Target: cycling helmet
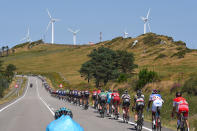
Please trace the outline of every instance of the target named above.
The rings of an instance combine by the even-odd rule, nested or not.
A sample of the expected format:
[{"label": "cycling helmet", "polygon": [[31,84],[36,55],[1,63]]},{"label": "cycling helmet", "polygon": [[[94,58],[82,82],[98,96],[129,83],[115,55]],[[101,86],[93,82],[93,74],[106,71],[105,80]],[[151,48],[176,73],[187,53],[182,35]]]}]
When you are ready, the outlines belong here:
[{"label": "cycling helmet", "polygon": [[176,97],[181,97],[182,95],[182,93],[180,92],[176,92]]},{"label": "cycling helmet", "polygon": [[142,95],[142,91],[141,90],[137,90],[137,96],[141,96]]},{"label": "cycling helmet", "polygon": [[118,91],[114,89],[113,92],[117,92]]},{"label": "cycling helmet", "polygon": [[159,92],[155,89],[153,89],[152,92],[152,94],[157,94]]},{"label": "cycling helmet", "polygon": [[127,94],[128,94],[128,91],[126,89],[124,93]]}]

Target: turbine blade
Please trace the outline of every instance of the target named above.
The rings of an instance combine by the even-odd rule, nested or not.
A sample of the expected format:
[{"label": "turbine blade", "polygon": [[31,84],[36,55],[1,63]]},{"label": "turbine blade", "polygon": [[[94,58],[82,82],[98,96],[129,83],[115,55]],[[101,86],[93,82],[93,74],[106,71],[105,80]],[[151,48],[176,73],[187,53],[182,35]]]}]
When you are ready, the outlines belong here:
[{"label": "turbine blade", "polygon": [[45,33],[46,34],[48,30],[51,23],[51,21],[50,21],[47,26]]},{"label": "turbine blade", "polygon": [[50,17],[51,20],[52,18],[52,17],[48,9],[45,10],[47,11],[49,17]]},{"label": "turbine blade", "polygon": [[147,14],[147,17],[146,18],[148,19],[150,12],[150,7]]},{"label": "turbine blade", "polygon": [[56,22],[57,21],[60,21],[60,19],[52,19]]},{"label": "turbine blade", "polygon": [[75,33],[77,33],[81,30],[76,30]]},{"label": "turbine blade", "polygon": [[151,30],[149,22],[147,23],[148,25],[149,30],[151,33]]},{"label": "turbine blade", "polygon": [[25,37],[20,40],[21,41],[23,41],[27,38]]},{"label": "turbine blade", "polygon": [[69,30],[71,33],[75,33],[74,32],[72,29],[68,28],[68,32]]}]

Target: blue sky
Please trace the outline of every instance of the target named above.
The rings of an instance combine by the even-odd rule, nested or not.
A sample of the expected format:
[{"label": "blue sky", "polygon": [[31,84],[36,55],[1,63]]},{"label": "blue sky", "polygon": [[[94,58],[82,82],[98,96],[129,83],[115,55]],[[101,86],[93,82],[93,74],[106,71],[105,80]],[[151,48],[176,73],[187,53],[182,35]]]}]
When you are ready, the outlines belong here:
[{"label": "blue sky", "polygon": [[[13,46],[19,43],[21,39],[25,36],[28,26],[30,27],[30,33],[32,40],[37,40],[41,38],[45,31],[49,20],[46,10],[47,7],[53,16],[54,17],[62,20],[55,23],[55,43],[66,44],[72,44],[72,34],[67,30],[68,28],[81,29],[77,36],[77,44],[86,44],[91,41],[95,43],[99,41],[99,32],[103,32],[103,40],[109,40],[118,36],[122,36],[125,29],[127,29],[127,31],[131,37],[135,37],[143,33],[143,23],[139,16],[145,16],[149,8],[151,8],[150,17],[150,25],[153,33],[171,36],[176,40],[181,40],[186,42],[189,48],[197,48],[197,0],[0,0],[0,46],[6,45]],[[46,42],[51,42],[51,27],[46,36]]]}]

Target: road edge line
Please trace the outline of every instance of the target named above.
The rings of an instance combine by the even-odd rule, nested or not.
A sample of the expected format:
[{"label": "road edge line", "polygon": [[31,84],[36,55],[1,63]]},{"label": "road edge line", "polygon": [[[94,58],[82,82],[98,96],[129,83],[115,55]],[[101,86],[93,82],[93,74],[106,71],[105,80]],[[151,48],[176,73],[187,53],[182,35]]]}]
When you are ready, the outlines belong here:
[{"label": "road edge line", "polygon": [[40,97],[38,89],[37,78],[36,80],[36,84],[37,88],[35,89],[37,89],[37,93],[39,98],[49,110],[52,114],[54,117],[55,114],[45,101],[44,101],[42,97]]},{"label": "road edge line", "polygon": [[23,96],[17,99],[13,102],[9,104],[1,109],[0,108],[0,112],[1,112],[9,107],[14,104],[21,100],[23,98],[24,98],[27,92],[29,85],[29,78],[28,81],[27,88]]}]

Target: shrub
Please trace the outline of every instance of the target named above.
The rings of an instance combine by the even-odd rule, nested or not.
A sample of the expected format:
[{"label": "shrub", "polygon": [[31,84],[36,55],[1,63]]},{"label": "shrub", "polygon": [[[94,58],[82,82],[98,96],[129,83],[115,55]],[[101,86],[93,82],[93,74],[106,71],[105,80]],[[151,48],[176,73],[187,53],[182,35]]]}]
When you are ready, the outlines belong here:
[{"label": "shrub", "polygon": [[118,83],[127,82],[128,76],[127,74],[121,73],[118,78],[117,81]]},{"label": "shrub", "polygon": [[155,60],[167,57],[165,54],[159,54],[155,59]]},{"label": "shrub", "polygon": [[160,43],[161,41],[162,40],[155,35],[157,34],[149,33],[148,34],[147,33],[143,39],[142,39],[144,44],[151,45],[155,45]]},{"label": "shrub", "polygon": [[197,95],[197,75],[193,75],[190,79],[186,81],[183,88],[182,87],[182,92],[187,92],[189,94]]},{"label": "shrub", "polygon": [[186,43],[182,41],[175,41],[174,44],[177,45],[181,45],[186,46]]},{"label": "shrub", "polygon": [[179,52],[175,53],[170,57],[174,57],[177,56],[179,58],[184,58],[185,54],[190,52],[193,51],[187,48],[186,49],[178,51]]},{"label": "shrub", "polygon": [[152,71],[148,71],[148,69],[144,69],[140,70],[140,71],[138,75],[139,79],[137,82],[137,84],[135,90],[142,89],[147,83],[154,82],[158,80],[159,80],[158,74],[156,72]]}]

